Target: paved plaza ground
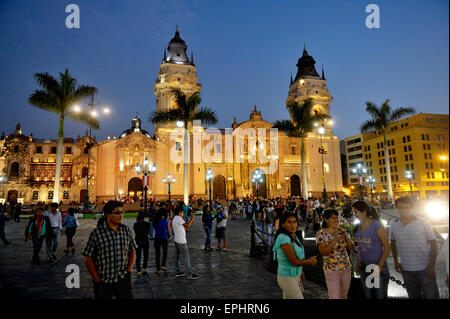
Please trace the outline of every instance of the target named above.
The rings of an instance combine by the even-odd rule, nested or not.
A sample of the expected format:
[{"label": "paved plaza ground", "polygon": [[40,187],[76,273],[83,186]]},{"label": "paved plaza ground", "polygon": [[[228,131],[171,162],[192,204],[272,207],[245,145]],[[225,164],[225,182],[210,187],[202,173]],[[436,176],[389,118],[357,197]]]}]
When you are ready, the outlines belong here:
[{"label": "paved plaza ground", "polygon": [[[250,222],[244,219],[229,220],[227,230],[229,252],[205,252],[201,249],[205,238],[200,215],[187,233],[191,262],[195,272],[202,277],[197,280],[189,280],[183,277],[175,278],[173,239],[169,240],[168,265],[168,274],[155,275],[153,240],[150,247],[150,266],[148,275],[138,276],[133,268],[132,279],[135,298],[178,298],[187,299],[208,298],[229,299],[282,298],[282,293],[276,282],[276,276],[263,269],[263,260],[249,257],[250,239]],[[13,242],[9,247],[0,247],[0,280],[3,297],[30,298],[93,299],[93,291],[91,278],[84,264],[84,258],[81,254],[90,233],[95,226],[96,220],[80,219],[80,225],[74,238],[77,251],[74,256],[65,256],[66,237],[62,234],[57,253],[58,260],[53,264],[48,263],[44,246],[40,254],[42,261],[38,266],[31,264],[32,248],[31,242],[24,242],[23,233],[27,220],[23,219],[20,223],[8,222],[6,228],[7,239]],[[66,289],[65,280],[69,273],[65,273],[68,264],[77,264],[80,269],[80,289]],[[308,281],[305,285],[305,299],[327,298],[326,289]],[[123,222],[132,229],[135,218],[127,218]],[[215,238],[212,244],[216,244]]]},{"label": "paved plaza ground", "polygon": [[[257,299],[261,298],[278,299],[282,298],[282,293],[276,282],[276,276],[263,269],[263,258],[249,258],[250,244],[250,223],[246,218],[229,219],[227,230],[227,242],[228,252],[206,252],[202,250],[205,238],[200,216],[196,216],[196,220],[187,233],[191,262],[195,272],[202,277],[197,280],[189,280],[183,277],[175,278],[173,239],[169,240],[168,273],[155,274],[153,240],[150,245],[149,270],[148,275],[138,276],[134,267],[132,275],[132,281],[135,298],[150,299],[198,299],[203,298],[226,299]],[[95,226],[97,220],[87,219],[80,219],[80,226],[77,230],[74,240],[77,249],[75,255],[66,256],[64,252],[66,241],[65,235],[61,235],[61,240],[57,253],[57,261],[51,265],[47,260],[44,246],[41,252],[41,265],[31,265],[32,245],[30,241],[24,243],[23,232],[28,220],[23,218],[20,223],[8,222],[6,228],[6,236],[13,243],[6,248],[0,243],[0,297],[22,299],[93,299],[93,291],[91,278],[84,264],[84,258],[81,254],[90,233]],[[306,299],[328,299],[327,290],[319,269],[310,274],[309,279],[305,284],[304,295]],[[65,282],[67,276],[66,267],[71,264],[78,265],[80,270],[80,288],[67,289]],[[444,283],[445,277],[445,263],[441,252],[438,258],[437,269],[441,298],[448,298],[448,290]],[[407,298],[406,290],[393,282],[389,282],[389,298]],[[388,258],[388,264],[392,275],[401,280],[401,276],[394,271],[392,256]],[[307,255],[315,253],[307,248],[315,246],[313,241],[305,241]],[[135,218],[125,218],[124,223],[132,229]],[[213,239],[214,248],[217,242]],[[305,270],[308,279],[308,269]]]}]

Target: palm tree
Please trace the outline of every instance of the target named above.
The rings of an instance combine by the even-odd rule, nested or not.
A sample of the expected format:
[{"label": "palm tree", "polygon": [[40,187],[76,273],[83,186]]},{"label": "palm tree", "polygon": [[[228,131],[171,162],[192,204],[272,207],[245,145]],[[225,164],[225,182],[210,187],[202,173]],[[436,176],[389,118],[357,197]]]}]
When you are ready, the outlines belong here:
[{"label": "palm tree", "polygon": [[275,122],[273,127],[281,130],[289,136],[296,137],[300,137],[301,145],[301,160],[302,180],[303,198],[308,199],[308,186],[306,164],[306,160],[305,139],[308,133],[313,131],[316,124],[332,117],[324,113],[319,113],[313,112],[313,101],[311,97],[304,100],[303,105],[300,106],[298,102],[292,100],[287,103],[287,108],[289,111],[291,116],[291,120],[279,120]]},{"label": "palm tree", "polygon": [[391,182],[390,161],[389,163],[388,148],[386,134],[386,128],[392,123],[408,115],[416,113],[414,107],[401,107],[391,110],[389,103],[390,99],[386,99],[384,103],[379,108],[373,103],[369,101],[366,102],[366,111],[372,118],[362,123],[360,127],[361,133],[366,133],[374,130],[379,135],[383,135],[384,141],[384,154],[386,165],[386,174],[388,193],[388,200],[392,202],[393,200],[393,194]]},{"label": "palm tree", "polygon": [[81,112],[76,112],[71,108],[73,104],[83,98],[94,95],[97,91],[97,88],[85,85],[77,85],[77,81],[69,73],[67,67],[64,73],[59,73],[59,81],[51,75],[47,73],[35,73],[34,78],[42,89],[36,91],[30,95],[29,100],[30,104],[44,110],[59,114],[59,125],[54,186],[54,194],[53,201],[58,203],[60,196],[60,189],[61,167],[63,147],[64,129],[64,121],[66,117],[73,120],[85,123],[95,129],[99,129],[99,122],[87,113]]},{"label": "palm tree", "polygon": [[170,90],[170,94],[174,97],[176,108],[166,111],[156,111],[150,116],[149,120],[154,124],[163,124],[178,121],[182,121],[184,125],[184,150],[183,148],[184,159],[183,182],[184,202],[187,206],[189,202],[188,183],[188,152],[186,148],[188,147],[188,125],[195,120],[199,120],[205,124],[211,125],[217,123],[217,118],[215,113],[212,109],[204,107],[198,109],[198,105],[200,104],[201,100],[199,92],[196,92],[189,96],[184,93],[178,88],[174,88]]}]

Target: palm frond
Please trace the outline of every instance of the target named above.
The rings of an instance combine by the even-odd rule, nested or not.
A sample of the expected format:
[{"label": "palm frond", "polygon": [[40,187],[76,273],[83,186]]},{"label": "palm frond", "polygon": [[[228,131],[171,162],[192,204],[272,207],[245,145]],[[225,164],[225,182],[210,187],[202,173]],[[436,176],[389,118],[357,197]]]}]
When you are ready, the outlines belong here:
[{"label": "palm frond", "polygon": [[197,110],[198,106],[201,102],[200,92],[194,92],[194,93],[186,98],[186,113],[190,115],[188,116],[192,116],[195,112]]},{"label": "palm frond", "polygon": [[169,94],[173,97],[178,108],[182,110],[183,112],[184,113],[186,106],[186,95],[178,88],[172,88],[171,90],[170,88]]},{"label": "palm frond", "polygon": [[416,113],[416,111],[414,107],[400,107],[393,110],[389,119],[389,122],[393,122],[399,120],[404,117],[408,115],[411,115]]},{"label": "palm frond", "polygon": [[60,114],[64,111],[60,106],[59,100],[58,97],[53,94],[41,90],[37,90],[29,96],[29,100],[28,101],[31,105],[39,108],[45,110],[59,114]]},{"label": "palm frond", "polygon": [[276,128],[284,133],[289,136],[299,136],[301,135],[299,131],[295,125],[289,120],[278,120],[273,123],[273,128]]},{"label": "palm frond", "polygon": [[86,124],[92,128],[95,129],[99,129],[100,125],[98,120],[92,117],[89,113],[83,112],[77,112],[79,113],[74,112],[71,112],[67,113],[66,117],[72,120]]},{"label": "palm frond", "polygon": [[35,79],[42,88],[48,92],[51,92],[57,90],[59,85],[57,80],[51,75],[48,73],[35,73],[34,76]]},{"label": "palm frond", "polygon": [[370,114],[372,118],[379,118],[380,116],[380,110],[373,102],[367,101],[366,104],[366,112]]},{"label": "palm frond", "polygon": [[173,109],[169,111],[158,111],[160,112],[154,111],[150,116],[148,120],[154,124],[164,124],[172,122],[179,120],[184,120],[182,112],[178,109]]},{"label": "palm frond", "polygon": [[193,115],[192,120],[201,120],[201,122],[208,125],[212,125],[216,124],[218,120],[215,111],[209,108],[203,107],[198,110],[198,112]]},{"label": "palm frond", "polygon": [[381,123],[374,119],[373,119],[365,121],[361,124],[360,129],[361,133],[367,133],[371,131],[375,131],[383,128],[380,125]]}]

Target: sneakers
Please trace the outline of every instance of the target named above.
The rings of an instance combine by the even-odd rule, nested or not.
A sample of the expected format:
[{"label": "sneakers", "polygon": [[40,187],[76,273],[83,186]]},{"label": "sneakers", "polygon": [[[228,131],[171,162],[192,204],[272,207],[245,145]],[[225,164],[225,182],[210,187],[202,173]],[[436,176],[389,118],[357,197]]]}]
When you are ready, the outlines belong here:
[{"label": "sneakers", "polygon": [[145,267],[142,271],[142,273],[145,273],[143,274],[147,273],[147,269]]},{"label": "sneakers", "polygon": [[161,269],[162,270],[165,272],[167,272],[167,268],[164,266],[162,266]]},{"label": "sneakers", "polygon": [[227,248],[224,247],[222,251],[225,252],[227,252]]},{"label": "sneakers", "polygon": [[52,253],[52,259],[54,260],[58,259],[57,258],[55,254],[56,253]]},{"label": "sneakers", "polygon": [[216,250],[217,251],[221,251],[222,250],[221,247],[217,247]]},{"label": "sneakers", "polygon": [[140,271],[138,272],[137,273],[138,276],[142,275],[142,271]]},{"label": "sneakers", "polygon": [[177,272],[176,275],[176,277],[181,277],[187,275],[183,272]]},{"label": "sneakers", "polygon": [[192,280],[199,279],[200,277],[201,276],[194,274],[192,274],[188,276],[185,278]]}]

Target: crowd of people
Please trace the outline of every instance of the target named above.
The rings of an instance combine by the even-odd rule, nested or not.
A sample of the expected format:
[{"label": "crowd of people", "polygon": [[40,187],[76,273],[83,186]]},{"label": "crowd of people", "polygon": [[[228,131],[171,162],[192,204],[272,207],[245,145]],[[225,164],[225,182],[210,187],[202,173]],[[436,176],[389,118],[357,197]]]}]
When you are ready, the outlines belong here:
[{"label": "crowd of people", "polygon": [[[205,235],[204,252],[213,251],[212,242],[213,224],[217,245],[215,251],[228,252],[226,232],[228,219],[245,218],[254,223],[259,233],[258,240],[268,246],[276,263],[277,282],[285,299],[303,299],[305,274],[302,268],[307,265],[314,267],[322,260],[324,276],[330,299],[346,299],[349,291],[353,269],[359,276],[365,299],[387,299],[390,276],[387,259],[392,254],[396,271],[401,274],[409,297],[430,299],[439,297],[435,271],[438,252],[435,234],[427,221],[414,215],[414,202],[408,197],[399,198],[394,202],[399,216],[392,222],[388,231],[381,222],[377,210],[366,200],[339,200],[333,196],[327,208],[319,199],[270,198],[258,199],[251,196],[241,199],[218,201],[195,200],[186,205],[180,201],[151,201],[148,209],[139,213],[133,226],[133,233],[124,223],[124,201],[109,201],[105,203],[102,213],[82,252],[86,266],[94,282],[94,293],[96,298],[133,298],[130,272],[135,267],[138,276],[148,273],[150,243],[153,239],[155,274],[168,271],[168,240],[173,238],[175,253],[174,268],[176,277],[184,277],[193,280],[201,277],[194,272],[190,259],[186,233],[195,221],[195,212],[199,210]],[[45,240],[46,252],[49,262],[54,262],[62,233],[66,233],[67,243],[65,254],[75,254],[74,236],[79,225],[74,208],[69,208],[67,214],[61,214],[58,203],[51,203],[48,207],[36,206],[25,230],[25,240],[31,240],[33,247],[32,263],[41,264],[39,255]],[[306,258],[300,226],[305,230],[313,230],[316,234],[317,256]],[[0,209],[0,239],[8,246],[4,230],[5,223],[15,215],[3,205]],[[360,221],[351,234],[342,226],[342,220],[353,216]],[[356,262],[352,262],[349,254],[356,250]],[[448,237],[446,244],[448,286]]]}]

